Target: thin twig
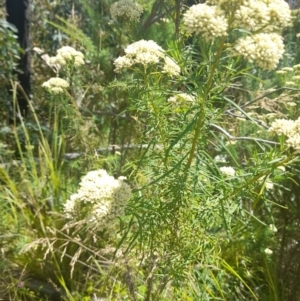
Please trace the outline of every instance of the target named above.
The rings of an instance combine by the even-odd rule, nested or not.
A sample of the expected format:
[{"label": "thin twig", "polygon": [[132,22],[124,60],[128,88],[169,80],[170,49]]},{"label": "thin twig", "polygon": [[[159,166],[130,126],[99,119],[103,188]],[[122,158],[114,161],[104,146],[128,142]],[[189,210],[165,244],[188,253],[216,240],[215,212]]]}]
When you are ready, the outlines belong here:
[{"label": "thin twig", "polygon": [[[268,92],[263,95],[256,98],[240,106],[240,108],[244,108],[267,96],[276,92],[278,92],[282,90],[298,91],[299,93],[300,89],[293,88],[287,87],[282,87]],[[234,110],[237,110],[234,108],[226,111],[226,113],[230,113]]]},{"label": "thin twig", "polygon": [[[226,111],[227,114],[233,116],[233,117],[242,118],[246,120],[250,120],[250,118],[245,115],[241,115],[232,113],[233,112]],[[265,128],[266,129],[270,128],[260,120],[259,119],[255,119],[256,118],[251,117],[253,121],[254,120],[255,122],[255,123]]]},{"label": "thin twig", "polygon": [[[127,145],[120,146],[118,145],[111,145],[107,147],[103,148],[100,148],[95,151],[98,153],[110,152],[127,149],[146,149],[150,146],[147,144],[129,144]],[[86,154],[82,152],[83,153],[65,153],[64,155],[64,159],[69,160],[74,160]],[[164,147],[160,144],[158,144],[153,146],[156,149],[161,149]]]},{"label": "thin twig", "polygon": [[245,140],[259,142],[270,144],[276,145],[280,145],[280,143],[263,139],[259,138],[251,137],[236,137],[231,135],[225,130],[219,126],[215,124],[210,124],[210,126],[211,126],[218,130],[228,137],[231,140]]}]

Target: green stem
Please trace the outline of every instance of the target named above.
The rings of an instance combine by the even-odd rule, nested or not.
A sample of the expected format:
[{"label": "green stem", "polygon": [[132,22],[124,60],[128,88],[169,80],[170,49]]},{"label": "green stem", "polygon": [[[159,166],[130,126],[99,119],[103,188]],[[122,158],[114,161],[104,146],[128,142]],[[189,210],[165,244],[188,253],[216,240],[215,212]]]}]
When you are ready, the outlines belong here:
[{"label": "green stem", "polygon": [[157,122],[157,126],[161,139],[164,149],[165,152],[167,148],[165,138],[163,134],[162,128],[160,124],[159,111],[154,101],[153,100],[151,93],[148,91],[151,91],[149,85],[147,75],[145,70],[144,77],[144,81],[147,91],[147,96],[150,101],[154,114],[155,118],[155,122]]},{"label": "green stem", "polygon": [[196,146],[200,133],[202,127],[204,123],[205,117],[205,105],[207,101],[209,98],[209,92],[210,92],[214,74],[218,64],[222,52],[226,37],[223,37],[220,43],[218,50],[216,54],[214,63],[212,64],[204,93],[204,95],[201,106],[201,112],[198,117],[198,119],[196,125],[195,132],[190,153],[186,167],[186,172],[190,167],[192,163],[194,157]]}]

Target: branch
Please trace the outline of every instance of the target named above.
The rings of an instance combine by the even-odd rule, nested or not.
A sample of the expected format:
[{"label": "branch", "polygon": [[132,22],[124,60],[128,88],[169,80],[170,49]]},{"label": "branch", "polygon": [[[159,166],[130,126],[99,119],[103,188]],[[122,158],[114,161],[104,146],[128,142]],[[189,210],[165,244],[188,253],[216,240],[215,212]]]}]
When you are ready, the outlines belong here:
[{"label": "branch", "polygon": [[[250,120],[250,118],[245,115],[241,115],[232,113],[233,112],[226,111],[225,113],[234,117],[243,118],[247,120]],[[256,123],[257,124],[265,128],[266,129],[270,128],[260,120],[251,117]]]},{"label": "branch", "polygon": [[[265,97],[276,92],[278,92],[282,90],[296,91],[300,92],[300,89],[293,88],[287,87],[283,87],[276,89],[272,91],[267,92],[267,93],[252,100],[240,106],[240,108],[244,108]],[[230,109],[224,112],[228,113],[232,113],[231,112],[236,109],[232,108],[234,109]]]},{"label": "branch", "polygon": [[[96,150],[97,153],[101,153],[109,151],[110,152],[127,149],[146,149],[150,146],[147,144],[128,144],[130,145],[125,145],[121,146],[117,145],[111,145],[105,148],[100,148]],[[74,160],[86,154],[82,152],[83,153],[65,153],[64,155],[64,159],[69,160]],[[154,149],[162,149],[163,147],[163,146],[159,144],[157,145],[153,145]]]},{"label": "branch", "polygon": [[280,143],[263,139],[259,138],[251,137],[236,137],[231,135],[225,130],[219,126],[215,124],[210,124],[210,125],[221,132],[231,140],[245,140],[259,142],[270,144],[276,145],[280,145]]}]

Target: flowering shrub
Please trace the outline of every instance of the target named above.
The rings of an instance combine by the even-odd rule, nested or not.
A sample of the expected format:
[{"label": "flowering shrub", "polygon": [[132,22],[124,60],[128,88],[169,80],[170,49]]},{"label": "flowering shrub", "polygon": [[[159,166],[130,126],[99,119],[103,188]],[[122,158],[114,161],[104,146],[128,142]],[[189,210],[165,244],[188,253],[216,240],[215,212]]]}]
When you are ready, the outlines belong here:
[{"label": "flowering shrub", "polygon": [[[75,283],[88,295],[77,297],[81,300],[94,298],[111,300],[181,300],[185,298],[191,300],[279,300],[275,289],[277,278],[284,281],[277,270],[291,266],[282,261],[277,265],[277,258],[284,258],[286,252],[296,254],[298,237],[283,242],[291,223],[296,230],[300,220],[286,219],[289,208],[295,209],[299,202],[298,171],[300,142],[298,110],[291,110],[286,99],[292,95],[297,109],[299,64],[274,71],[284,56],[284,44],[280,32],[290,21],[290,12],[283,0],[212,0],[187,8],[182,14],[181,7],[168,7],[169,2],[156,1],[149,11],[148,3],[144,4],[145,16],[140,24],[142,9],[138,4],[128,0],[122,0],[113,4],[110,9],[112,19],[131,22],[107,22],[108,4],[102,3],[103,19],[94,18],[90,29],[97,38],[94,52],[87,51],[89,66],[98,70],[93,73],[87,68],[76,68],[84,64],[84,55],[70,46],[61,47],[53,58],[43,54],[42,58],[59,76],[48,80],[42,86],[52,93],[46,97],[50,108],[49,121],[55,146],[45,146],[45,138],[38,146],[38,153],[52,149],[57,158],[46,157],[49,171],[20,172],[21,176],[29,174],[17,198],[31,201],[36,190],[28,189],[29,197],[22,191],[35,175],[38,188],[35,198],[57,203],[50,215],[42,206],[32,217],[40,218],[34,238],[22,248],[37,257],[44,271],[55,270],[52,282],[61,284],[66,291]],[[273,87],[272,75],[276,75],[290,86],[264,90],[264,84]],[[123,177],[114,178],[111,174],[126,174],[134,185],[133,192]],[[54,184],[62,185],[63,189],[48,188],[48,174],[52,175]],[[152,21],[155,34],[143,32]],[[85,170],[91,170],[81,180],[77,190],[78,177]],[[5,200],[11,197],[11,190],[1,190]],[[34,158],[24,165],[35,168],[36,162]],[[30,154],[31,146],[27,138],[26,155]],[[262,74],[267,81],[255,80]],[[280,135],[279,142],[274,139],[273,133]],[[16,190],[3,174],[4,181]],[[158,29],[168,28],[168,35]],[[91,20],[94,13],[88,6]],[[71,195],[64,196],[70,191],[77,191]],[[164,22],[165,17],[175,22]],[[65,148],[74,152],[65,154]],[[60,168],[56,178],[55,168]],[[259,84],[259,90],[251,89]],[[28,207],[22,203],[21,210]],[[133,31],[126,31],[131,26]]]}]

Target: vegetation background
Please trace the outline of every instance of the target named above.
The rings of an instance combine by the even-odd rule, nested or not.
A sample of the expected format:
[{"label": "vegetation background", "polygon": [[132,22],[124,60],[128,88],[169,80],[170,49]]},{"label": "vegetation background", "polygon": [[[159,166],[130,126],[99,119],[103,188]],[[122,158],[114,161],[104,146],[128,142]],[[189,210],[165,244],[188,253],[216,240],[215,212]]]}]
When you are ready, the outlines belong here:
[{"label": "vegetation background", "polygon": [[[243,34],[242,30],[233,32],[225,43],[221,38],[213,42],[187,35],[182,24],[183,13],[192,4],[181,0],[138,0],[143,9],[139,22],[112,18],[110,10],[114,0],[31,0],[31,44],[53,57],[62,46],[70,46],[84,54],[85,65],[75,67],[71,65],[59,71],[60,77],[67,79],[70,84],[65,94],[50,93],[41,85],[59,73],[45,58],[41,52],[32,51],[32,94],[29,98],[30,115],[25,119],[16,119],[16,75],[14,71],[21,53],[14,32],[4,20],[6,11],[1,10],[0,31],[0,266],[0,300],[229,300],[300,301],[300,205],[299,152],[287,147],[285,135],[277,136],[267,130],[277,118],[296,120],[299,116],[299,84],[297,66],[300,62],[299,39],[300,27],[298,10],[292,10],[292,24],[283,30],[285,52],[276,70],[263,70],[230,53],[226,45]],[[90,225],[86,218],[90,209],[82,206],[80,216],[72,219],[66,214],[65,204],[78,189],[80,181],[89,171],[103,169],[116,178],[124,175],[133,192],[124,212],[110,228]],[[169,77],[159,69],[134,67],[122,73],[115,72],[114,60],[123,55],[127,46],[142,39],[154,41],[165,50],[168,57],[177,62],[181,70],[179,77]]]}]

